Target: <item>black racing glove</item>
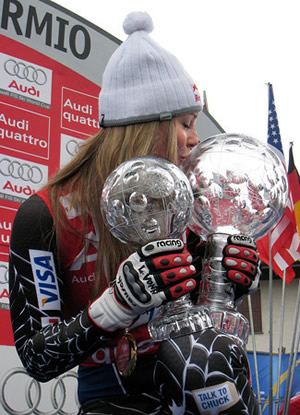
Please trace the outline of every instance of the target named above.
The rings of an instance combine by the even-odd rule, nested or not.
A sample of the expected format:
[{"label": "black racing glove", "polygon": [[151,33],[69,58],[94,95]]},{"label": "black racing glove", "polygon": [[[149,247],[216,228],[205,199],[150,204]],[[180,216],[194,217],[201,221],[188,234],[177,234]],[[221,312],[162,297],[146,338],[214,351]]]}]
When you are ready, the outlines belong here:
[{"label": "black racing glove", "polygon": [[261,274],[260,266],[261,262],[258,255],[255,241],[252,237],[241,235],[232,235],[228,237],[227,245],[223,248],[223,265],[227,271],[227,277],[234,283],[235,297],[235,301],[247,294],[251,294],[257,290]]},{"label": "black racing glove", "polygon": [[195,273],[195,268],[192,264],[192,257],[188,251],[184,250],[184,245],[182,241],[178,239],[167,239],[148,243],[130,256],[126,260],[121,263],[117,273],[114,285],[106,289],[89,307],[89,315],[96,325],[108,331],[112,331],[130,326],[136,317],[164,303],[175,299],[195,289],[196,285],[195,279],[191,278]]}]

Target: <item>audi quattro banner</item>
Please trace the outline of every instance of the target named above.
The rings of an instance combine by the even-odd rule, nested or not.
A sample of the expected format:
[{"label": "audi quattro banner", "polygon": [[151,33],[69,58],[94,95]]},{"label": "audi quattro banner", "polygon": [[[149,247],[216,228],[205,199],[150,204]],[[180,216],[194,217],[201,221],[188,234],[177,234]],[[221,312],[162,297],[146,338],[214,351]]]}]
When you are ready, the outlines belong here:
[{"label": "audi quattro banner", "polygon": [[0,259],[1,271],[0,282],[1,344],[12,346],[13,342],[7,319],[9,315],[8,306],[7,267],[11,228],[17,210],[21,203],[45,184],[50,176],[74,154],[80,142],[98,131],[98,98],[103,70],[110,56],[120,43],[116,38],[52,2],[43,0],[0,0],[0,189]]}]

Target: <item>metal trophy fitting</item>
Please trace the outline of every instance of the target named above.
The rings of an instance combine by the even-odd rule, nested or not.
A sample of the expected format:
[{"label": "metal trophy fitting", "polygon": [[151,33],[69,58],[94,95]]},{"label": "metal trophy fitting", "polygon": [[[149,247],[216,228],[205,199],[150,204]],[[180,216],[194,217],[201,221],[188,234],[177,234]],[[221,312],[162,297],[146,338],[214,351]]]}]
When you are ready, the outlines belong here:
[{"label": "metal trophy fitting", "polygon": [[222,265],[223,249],[226,244],[229,235],[246,235],[258,239],[267,233],[279,220],[284,211],[288,195],[288,183],[285,169],[280,159],[269,145],[246,135],[230,134],[221,134],[208,138],[197,145],[183,163],[182,168],[190,181],[194,196],[194,211],[189,227],[196,234],[206,240],[206,250],[203,261],[202,277],[196,306],[208,310],[215,326],[234,338],[240,345],[245,346],[248,338],[249,324],[246,318],[236,310],[234,299],[234,286],[226,277],[226,272]]},{"label": "metal trophy fitting", "polygon": [[201,306],[197,307],[192,302],[189,295],[185,295],[176,300],[161,306],[160,314],[148,323],[148,329],[152,339],[157,342],[186,335],[189,334],[200,331],[207,328],[213,327],[213,322],[211,317],[209,308]]},{"label": "metal trophy fitting", "polygon": [[[154,240],[172,238],[180,238],[184,233],[192,216],[194,204],[194,198],[190,183],[186,176],[180,168],[166,160],[156,157],[149,156],[145,157],[134,158],[123,163],[112,172],[106,180],[103,188],[101,202],[101,210],[105,224],[113,235],[124,243],[136,248]],[[202,308],[198,310],[193,306],[189,294],[162,306],[159,317],[151,321],[148,326],[151,337],[154,341],[158,341],[196,331],[213,325],[209,316]],[[122,338],[123,348],[126,339]],[[124,362],[124,358],[122,364],[124,372]]]}]

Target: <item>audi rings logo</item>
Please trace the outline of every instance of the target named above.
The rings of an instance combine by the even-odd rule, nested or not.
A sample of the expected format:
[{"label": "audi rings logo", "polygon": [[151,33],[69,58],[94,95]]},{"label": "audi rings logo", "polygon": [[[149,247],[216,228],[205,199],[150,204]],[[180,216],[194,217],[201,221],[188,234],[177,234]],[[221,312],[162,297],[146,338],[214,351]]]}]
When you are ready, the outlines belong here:
[{"label": "audi rings logo", "polygon": [[4,64],[4,68],[7,74],[18,77],[19,79],[26,80],[29,82],[34,83],[41,86],[47,82],[47,76],[44,70],[35,67],[31,65],[28,65],[22,62],[19,62],[13,59],[8,59]]},{"label": "audi rings logo", "polygon": [[[27,415],[31,414],[44,415],[77,415],[79,406],[77,397],[76,388],[72,379],[77,379],[76,372],[69,372],[51,381],[51,387],[48,387],[46,383],[42,388],[40,383],[34,379],[28,376],[23,368],[14,368],[7,372],[1,381],[0,386],[0,402],[9,415]],[[18,391],[18,401],[16,398],[16,387]],[[71,396],[70,402],[66,399]],[[49,405],[52,408],[49,410]],[[73,395],[71,390],[73,388]]]},{"label": "audi rings logo", "polygon": [[66,150],[69,155],[74,156],[79,150],[80,143],[74,140],[69,140],[66,145]]},{"label": "audi rings logo", "polygon": [[37,166],[26,163],[21,163],[16,160],[11,160],[7,158],[0,159],[0,174],[6,177],[11,177],[14,179],[19,179],[36,184],[40,183],[43,179],[43,173],[41,169]]},{"label": "audi rings logo", "polygon": [[0,284],[7,284],[8,282],[8,267],[6,265],[0,264]]}]

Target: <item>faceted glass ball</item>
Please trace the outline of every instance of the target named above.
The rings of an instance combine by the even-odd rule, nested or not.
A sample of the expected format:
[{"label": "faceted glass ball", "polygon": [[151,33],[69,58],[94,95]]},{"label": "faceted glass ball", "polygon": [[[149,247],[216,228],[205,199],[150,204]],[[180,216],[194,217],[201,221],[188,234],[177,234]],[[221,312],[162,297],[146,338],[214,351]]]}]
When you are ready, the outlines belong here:
[{"label": "faceted glass ball", "polygon": [[105,182],[103,189],[101,201],[101,209],[104,220],[110,231],[114,236],[123,242],[135,246],[140,246],[153,240],[178,237],[185,231],[192,216],[194,199],[192,190],[188,178],[176,165],[158,157],[149,156],[145,157],[134,158],[123,163],[111,173]]},{"label": "faceted glass ball", "polygon": [[194,212],[189,227],[197,234],[205,238],[209,234],[215,233],[244,234],[258,238],[267,233],[279,220],[284,211],[288,196],[288,183],[285,169],[280,159],[274,151],[271,146],[249,136],[234,134],[221,134],[209,138],[199,143],[185,160],[181,167],[189,179],[193,190],[195,200],[194,205]]}]

